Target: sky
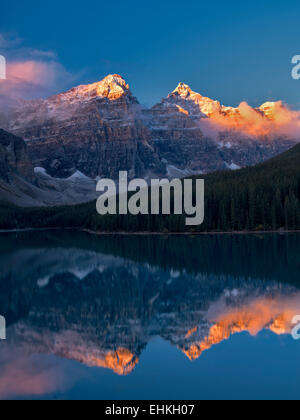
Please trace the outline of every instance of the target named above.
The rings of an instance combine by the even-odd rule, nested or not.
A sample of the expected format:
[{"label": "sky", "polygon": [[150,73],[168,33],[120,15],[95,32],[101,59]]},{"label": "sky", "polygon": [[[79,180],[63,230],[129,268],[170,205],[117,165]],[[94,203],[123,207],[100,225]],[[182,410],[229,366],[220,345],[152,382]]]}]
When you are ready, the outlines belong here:
[{"label": "sky", "polygon": [[292,57],[300,54],[299,20],[300,16],[300,1],[288,0],[284,2],[271,0],[245,2],[241,1],[153,0],[146,2],[134,0],[95,1],[67,0],[17,0],[11,1],[1,0],[0,52],[7,60],[8,81],[1,81],[0,89],[25,97],[45,96],[65,90],[80,84],[90,83],[103,79],[107,74],[116,73],[122,75],[130,85],[132,91],[142,104],[148,106],[154,104],[174,90],[179,82],[186,82],[195,91],[220,101],[225,105],[235,106],[244,101],[255,107],[268,100],[282,100],[300,110],[300,82],[291,77]]}]

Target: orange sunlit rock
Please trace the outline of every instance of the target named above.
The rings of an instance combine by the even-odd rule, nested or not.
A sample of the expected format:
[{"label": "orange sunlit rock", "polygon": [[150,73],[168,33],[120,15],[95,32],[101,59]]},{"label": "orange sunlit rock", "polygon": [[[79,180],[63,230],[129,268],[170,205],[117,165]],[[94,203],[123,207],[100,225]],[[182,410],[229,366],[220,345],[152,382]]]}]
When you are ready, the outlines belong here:
[{"label": "orange sunlit rock", "polygon": [[[278,335],[289,334],[292,329],[292,319],[295,314],[299,312],[300,308],[299,296],[297,299],[277,301],[272,299],[259,299],[243,307],[219,315],[215,321],[215,323],[211,328],[208,336],[201,341],[193,343],[187,348],[183,349],[184,354],[191,360],[199,358],[204,351],[208,350],[213,346],[227,340],[236,333],[247,332],[253,336],[255,336],[264,329],[268,329]],[[196,326],[192,331],[197,331]]]},{"label": "orange sunlit rock", "polygon": [[189,338],[190,337],[197,332],[198,327],[195,327],[191,329],[191,331],[190,329],[186,335],[186,338]]},{"label": "orange sunlit rock", "polygon": [[189,114],[189,112],[178,105],[176,105],[177,108],[179,112],[184,114],[188,116]]},{"label": "orange sunlit rock", "polygon": [[272,102],[267,102],[256,108],[251,107],[247,102],[242,102],[237,108],[224,106],[218,101],[213,100],[193,91],[187,84],[180,83],[176,89],[169,95],[168,99],[178,104],[177,107],[180,112],[190,116],[201,115],[208,118],[199,119],[200,128],[206,125],[219,132],[221,131],[234,130],[241,132],[250,136],[259,137],[285,135],[293,137],[297,137],[300,132],[300,112],[291,110],[282,101]]},{"label": "orange sunlit rock", "polygon": [[120,348],[115,351],[112,351],[106,354],[104,358],[94,357],[89,357],[85,358],[85,363],[90,366],[100,367],[110,369],[119,375],[127,375],[132,372],[139,361],[139,359],[127,349],[123,348]]}]

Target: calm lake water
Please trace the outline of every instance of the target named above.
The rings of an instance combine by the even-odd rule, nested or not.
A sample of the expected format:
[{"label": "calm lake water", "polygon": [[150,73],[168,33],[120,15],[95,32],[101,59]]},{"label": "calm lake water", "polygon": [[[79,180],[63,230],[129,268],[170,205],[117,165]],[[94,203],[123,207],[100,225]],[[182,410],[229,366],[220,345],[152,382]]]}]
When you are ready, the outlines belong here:
[{"label": "calm lake water", "polygon": [[300,399],[300,340],[294,340],[291,335],[293,317],[300,314],[300,234],[289,234],[183,237],[141,236],[99,237],[83,233],[54,231],[0,234],[0,314],[7,318],[7,341],[0,341],[0,399],[7,399],[182,399]]}]

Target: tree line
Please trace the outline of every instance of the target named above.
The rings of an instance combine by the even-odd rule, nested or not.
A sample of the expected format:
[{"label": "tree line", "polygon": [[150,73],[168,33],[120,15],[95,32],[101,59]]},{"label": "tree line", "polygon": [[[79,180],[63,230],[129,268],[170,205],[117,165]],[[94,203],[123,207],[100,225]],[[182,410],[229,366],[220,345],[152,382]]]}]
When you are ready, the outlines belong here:
[{"label": "tree line", "polygon": [[67,206],[40,208],[21,208],[5,203],[0,203],[0,229],[47,228],[77,228],[103,232],[158,232],[162,233],[207,232],[256,231],[289,230],[300,230],[300,144],[296,147],[281,155],[262,164],[237,171],[226,171],[200,176],[205,178],[205,220],[202,225],[189,227],[185,225],[186,215],[142,215],[134,216],[115,215],[99,216],[96,211],[96,202],[73,206]]}]

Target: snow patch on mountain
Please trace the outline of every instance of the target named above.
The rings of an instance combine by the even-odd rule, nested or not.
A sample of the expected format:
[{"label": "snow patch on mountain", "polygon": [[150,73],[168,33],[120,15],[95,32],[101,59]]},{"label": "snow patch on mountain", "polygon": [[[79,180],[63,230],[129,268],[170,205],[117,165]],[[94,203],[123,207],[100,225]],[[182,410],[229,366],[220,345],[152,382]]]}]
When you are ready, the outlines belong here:
[{"label": "snow patch on mountain", "polygon": [[188,168],[182,169],[179,168],[173,165],[167,165],[167,171],[168,177],[172,179],[175,178],[183,178],[194,175],[198,175],[202,173],[203,172],[199,171],[196,172]]},{"label": "snow patch on mountain", "polygon": [[237,165],[233,162],[230,164],[229,164],[225,162],[226,165],[228,169],[233,170],[238,170],[242,168],[238,165]]},{"label": "snow patch on mountain", "polygon": [[124,95],[130,92],[129,86],[121,76],[116,74],[114,75],[109,75],[102,80],[102,81],[87,85],[82,85],[74,88],[62,94],[53,97],[70,103],[74,103],[94,99],[98,97],[106,98],[114,100],[119,98]]}]

